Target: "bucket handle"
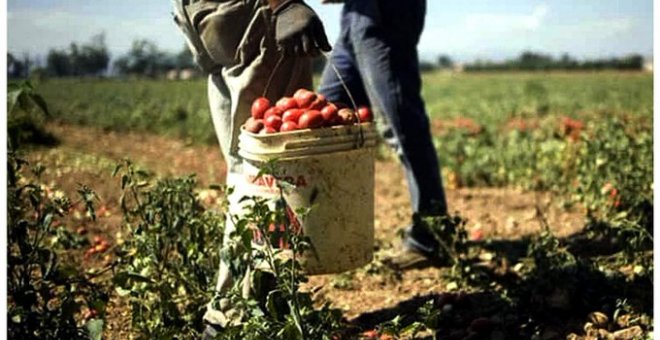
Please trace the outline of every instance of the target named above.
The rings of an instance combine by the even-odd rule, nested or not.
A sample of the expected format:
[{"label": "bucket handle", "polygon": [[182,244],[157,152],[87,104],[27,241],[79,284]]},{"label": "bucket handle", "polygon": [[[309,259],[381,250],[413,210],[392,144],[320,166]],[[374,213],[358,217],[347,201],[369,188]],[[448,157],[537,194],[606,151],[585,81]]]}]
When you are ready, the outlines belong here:
[{"label": "bucket handle", "polygon": [[[334,72],[337,76],[342,86],[346,92],[353,107],[353,114],[359,126],[358,133],[359,138],[356,147],[361,148],[365,143],[365,138],[359,115],[357,112],[358,108],[353,96],[348,87],[341,74],[332,61],[330,57],[330,53],[321,51],[321,55],[326,59],[326,61],[331,67]],[[278,50],[280,57],[272,70],[265,87],[262,96],[266,97],[275,74],[286,56],[281,48]]]},{"label": "bucket handle", "polygon": [[330,53],[321,51],[321,53],[325,58],[327,62],[331,67],[338,78],[342,86],[346,92],[353,107],[353,113],[357,121],[359,128],[359,138],[357,146],[359,148],[365,145],[365,141],[364,132],[361,123],[359,115],[357,114],[358,108],[353,96],[348,87],[341,74],[335,65],[332,61],[330,57]]}]

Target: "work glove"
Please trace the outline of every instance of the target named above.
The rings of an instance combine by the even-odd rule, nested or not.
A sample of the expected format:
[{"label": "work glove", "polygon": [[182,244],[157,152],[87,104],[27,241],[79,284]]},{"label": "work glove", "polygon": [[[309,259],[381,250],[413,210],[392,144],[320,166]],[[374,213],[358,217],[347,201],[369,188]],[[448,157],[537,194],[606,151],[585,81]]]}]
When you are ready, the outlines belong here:
[{"label": "work glove", "polygon": [[331,46],[329,43],[322,24],[319,18],[314,11],[301,0],[286,0],[274,9],[273,13],[275,20],[275,38],[277,43],[286,55],[311,56],[318,56],[321,51],[331,51]]}]

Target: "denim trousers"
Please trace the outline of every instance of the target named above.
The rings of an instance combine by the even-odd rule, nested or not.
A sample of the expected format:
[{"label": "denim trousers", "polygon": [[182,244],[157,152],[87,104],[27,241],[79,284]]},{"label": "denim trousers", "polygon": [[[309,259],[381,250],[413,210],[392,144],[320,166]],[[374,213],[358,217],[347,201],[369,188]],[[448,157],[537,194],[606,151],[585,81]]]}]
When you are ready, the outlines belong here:
[{"label": "denim trousers", "polygon": [[[385,142],[396,152],[405,171],[413,213],[420,216],[433,215],[446,215],[447,211],[445,195],[440,174],[439,160],[432,141],[429,120],[421,94],[421,79],[417,47],[424,24],[426,9],[426,0],[346,0],[342,9],[340,35],[329,58],[329,62],[324,69],[319,90],[328,100],[352,104],[341,82],[344,81],[357,106],[368,105],[374,111],[380,132]],[[404,244],[425,251],[434,251],[438,244],[429,231],[414,222],[407,232]]]}]

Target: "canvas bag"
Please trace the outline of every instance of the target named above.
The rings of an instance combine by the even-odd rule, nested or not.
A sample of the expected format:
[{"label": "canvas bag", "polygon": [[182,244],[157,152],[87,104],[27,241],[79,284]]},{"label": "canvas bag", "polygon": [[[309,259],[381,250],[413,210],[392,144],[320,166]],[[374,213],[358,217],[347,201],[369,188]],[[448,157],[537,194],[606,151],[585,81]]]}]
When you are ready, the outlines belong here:
[{"label": "canvas bag", "polygon": [[249,5],[247,0],[173,0],[175,22],[184,34],[188,45],[197,64],[207,73],[218,73],[223,66],[233,66],[237,61],[237,51],[247,27],[253,14],[253,6]]}]

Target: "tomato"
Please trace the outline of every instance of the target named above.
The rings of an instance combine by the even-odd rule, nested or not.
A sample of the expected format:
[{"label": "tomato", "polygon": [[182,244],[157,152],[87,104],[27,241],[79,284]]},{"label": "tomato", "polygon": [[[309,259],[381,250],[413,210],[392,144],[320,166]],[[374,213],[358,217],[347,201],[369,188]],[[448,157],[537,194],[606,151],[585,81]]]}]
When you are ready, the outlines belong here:
[{"label": "tomato", "polygon": [[283,123],[288,121],[297,123],[304,110],[300,109],[290,109],[285,112],[282,116]]},{"label": "tomato", "polygon": [[280,128],[280,132],[282,132],[298,130],[299,127],[298,126],[296,122],[292,121],[284,121],[281,126]]},{"label": "tomato", "polygon": [[341,122],[339,118],[338,112],[338,108],[333,104],[331,103],[327,105],[320,111],[323,117],[326,126],[330,126],[335,125]]},{"label": "tomato", "polygon": [[618,194],[618,190],[616,188],[612,188],[610,192],[610,198],[615,198]]},{"label": "tomato", "polygon": [[101,243],[97,245],[94,248],[97,253],[101,253],[104,252],[109,248],[109,244],[105,243]]},{"label": "tomato", "polygon": [[301,129],[305,129],[309,128],[312,129],[317,128],[322,126],[324,122],[323,117],[320,112],[321,111],[315,110],[309,110],[302,114],[299,120],[298,125]]},{"label": "tomato", "polygon": [[319,94],[315,97],[317,98],[310,104],[309,109],[314,110],[320,110],[327,105],[327,101],[325,97],[323,95]]},{"label": "tomato", "polygon": [[344,125],[350,125],[355,124],[357,119],[356,120],[355,112],[351,109],[347,108],[343,108],[338,111],[338,115],[339,115],[341,119],[341,123]]},{"label": "tomato", "polygon": [[270,134],[278,132],[278,130],[272,129],[274,128],[268,126],[264,126],[264,127],[260,132],[259,130],[259,134]]},{"label": "tomato", "polygon": [[298,105],[295,99],[290,97],[283,97],[279,100],[278,100],[275,106],[281,110],[283,112],[293,108],[298,108]]},{"label": "tomato", "polygon": [[266,111],[264,115],[264,119],[268,118],[268,117],[273,115],[281,117],[284,111],[277,107],[271,107]]},{"label": "tomato", "polygon": [[251,110],[251,116],[256,119],[260,119],[264,118],[264,114],[268,108],[270,108],[271,104],[269,100],[267,98],[263,97],[258,97],[260,98],[255,99],[252,105]]},{"label": "tomato", "polygon": [[314,92],[308,90],[303,88],[301,88],[294,93],[293,97],[295,100],[299,108],[307,108],[316,100],[317,96]]},{"label": "tomato", "polygon": [[357,111],[360,122],[370,122],[373,120],[373,116],[369,108],[365,106],[360,106]]},{"label": "tomato", "polygon": [[83,313],[83,318],[86,320],[96,317],[98,314],[98,313],[94,308],[86,310]]},{"label": "tomato", "polygon": [[266,118],[264,122],[264,125],[273,129],[278,132],[282,124],[282,120],[280,116],[275,115],[271,115]]},{"label": "tomato", "polygon": [[90,248],[85,252],[84,257],[84,258],[88,258],[95,254],[96,252],[95,248],[94,246]]},{"label": "tomato", "polygon": [[378,339],[379,335],[377,330],[373,329],[375,330],[370,330],[364,331],[361,335],[366,338],[369,339]]},{"label": "tomato", "polygon": [[263,128],[264,124],[263,120],[261,119],[255,119],[251,117],[246,121],[245,126],[245,130],[252,133],[257,133]]}]

